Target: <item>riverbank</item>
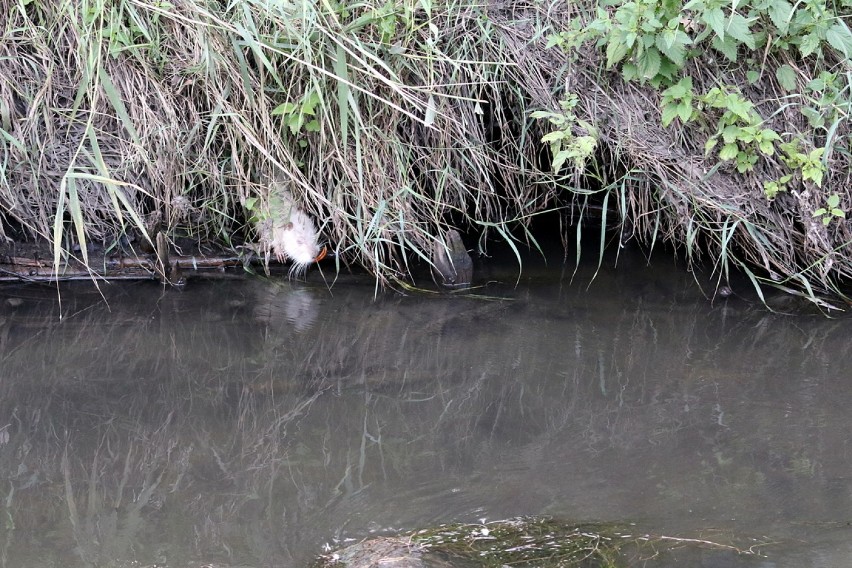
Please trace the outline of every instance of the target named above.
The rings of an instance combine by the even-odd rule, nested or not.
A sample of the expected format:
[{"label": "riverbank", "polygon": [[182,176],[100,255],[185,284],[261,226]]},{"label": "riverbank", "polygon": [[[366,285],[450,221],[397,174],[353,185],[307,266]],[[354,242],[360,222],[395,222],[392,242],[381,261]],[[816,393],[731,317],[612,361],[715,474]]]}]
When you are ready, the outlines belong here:
[{"label": "riverbank", "polygon": [[[565,245],[595,254],[610,242],[640,241],[650,251],[665,241],[690,262],[709,262],[723,287],[731,270],[742,270],[756,288],[774,287],[840,308],[852,270],[850,208],[850,34],[848,1],[717,8],[699,1],[675,7],[663,2],[572,3],[559,10],[516,2],[457,3],[441,2],[279,4],[247,1],[225,5],[197,0],[152,3],[94,0],[80,4],[3,4],[0,50],[0,209],[0,237],[46,243],[56,273],[75,255],[87,266],[93,246],[113,247],[134,232],[152,242],[160,232],[170,241],[187,238],[235,251],[240,247],[270,248],[273,227],[286,227],[274,188],[279,187],[317,223],[317,237],[345,264],[364,266],[383,284],[408,281],[412,264],[427,262],[452,228],[460,230],[473,254],[487,254],[490,242],[504,241],[517,250],[538,247],[533,228],[541,214],[559,212]],[[582,241],[580,229],[597,226],[618,236]]]}]

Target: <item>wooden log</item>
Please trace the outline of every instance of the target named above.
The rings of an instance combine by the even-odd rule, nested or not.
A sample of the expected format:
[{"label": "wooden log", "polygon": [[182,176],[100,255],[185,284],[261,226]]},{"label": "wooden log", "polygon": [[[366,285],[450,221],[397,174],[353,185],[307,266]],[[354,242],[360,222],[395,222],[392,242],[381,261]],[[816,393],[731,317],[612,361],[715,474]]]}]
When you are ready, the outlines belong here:
[{"label": "wooden log", "polygon": [[[91,261],[89,269],[77,262],[66,263],[60,266],[58,274],[54,274],[52,262],[34,258],[4,256],[0,258],[0,282],[20,281],[43,282],[89,279],[122,280],[131,280],[159,279],[169,284],[182,285],[188,276],[209,276],[231,267],[244,266],[243,258],[232,256],[220,256],[168,255],[165,260],[168,264],[161,264],[157,257],[105,257],[98,265]],[[167,266],[168,274],[158,268],[163,265]]]}]

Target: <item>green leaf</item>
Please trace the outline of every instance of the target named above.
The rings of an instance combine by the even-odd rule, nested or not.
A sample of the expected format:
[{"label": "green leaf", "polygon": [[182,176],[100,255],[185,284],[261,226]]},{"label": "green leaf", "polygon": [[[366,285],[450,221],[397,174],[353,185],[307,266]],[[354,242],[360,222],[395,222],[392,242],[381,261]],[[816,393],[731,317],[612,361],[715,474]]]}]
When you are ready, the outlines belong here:
[{"label": "green leaf", "polygon": [[749,70],[746,74],[747,82],[748,80],[749,84],[754,85],[760,78],[760,73],[754,70]]},{"label": "green leaf", "polygon": [[647,49],[637,61],[637,70],[643,78],[649,79],[655,77],[659,71],[661,59],[659,51],[655,48],[652,47]]},{"label": "green leaf", "polygon": [[801,53],[804,58],[814,53],[819,47],[820,39],[816,33],[812,32],[804,36],[801,40],[799,47]]},{"label": "green leaf", "polygon": [[740,14],[736,12],[732,13],[726,26],[726,30],[729,35],[735,39],[743,43],[751,49],[755,49],[756,47],[754,37],[750,30],[750,21]]},{"label": "green leaf", "polygon": [[665,105],[662,110],[661,120],[664,127],[668,127],[671,123],[678,115],[678,107],[675,105]]},{"label": "green leaf", "polygon": [[726,145],[734,144],[741,135],[742,129],[737,126],[732,125],[725,127],[722,131],[722,139]]},{"label": "green leaf", "polygon": [[552,162],[553,173],[558,174],[567,159],[572,156],[570,150],[563,150],[554,155]]},{"label": "green leaf", "polygon": [[711,44],[713,48],[720,52],[730,61],[735,63],[737,60],[737,54],[739,42],[731,37],[726,37],[724,40],[717,36],[713,38]]},{"label": "green leaf", "polygon": [[612,38],[607,45],[606,53],[607,57],[607,68],[611,68],[615,64],[621,61],[625,57],[628,52],[628,48],[626,44],[616,39]]},{"label": "green leaf", "polygon": [[336,50],[337,52],[334,62],[334,69],[337,80],[337,104],[339,112],[339,117],[340,131],[342,142],[342,146],[346,147],[348,143],[350,104],[349,100],[350,96],[349,78],[346,52],[339,43]]},{"label": "green leaf", "polygon": [[785,64],[776,69],[776,78],[781,86],[786,91],[791,92],[796,90],[796,73],[790,65]]},{"label": "green leaf", "polygon": [[785,0],[773,0],[768,9],[769,16],[773,24],[782,34],[786,34],[793,14],[793,7]]},{"label": "green leaf", "polygon": [[760,152],[765,155],[769,156],[773,155],[775,150],[773,142],[769,140],[761,140],[758,145]]},{"label": "green leaf", "polygon": [[765,140],[777,141],[781,139],[779,134],[773,130],[769,128],[765,128],[760,131],[760,137]]},{"label": "green leaf", "polygon": [[296,105],[290,102],[286,102],[279,105],[272,110],[271,113],[273,116],[278,115],[292,114],[296,109]]},{"label": "green leaf", "polygon": [[724,25],[725,17],[723,11],[718,6],[705,11],[702,15],[704,21],[722,41],[725,39],[725,23]]},{"label": "green leaf", "polygon": [[130,135],[134,143],[139,147],[143,146],[133,122],[131,119],[119,93],[106,70],[101,70],[100,75],[101,84],[122,125]]},{"label": "green leaf", "polygon": [[727,109],[739,117],[745,122],[749,122],[752,118],[751,114],[753,111],[753,104],[749,101],[739,96],[730,96],[727,105]]},{"label": "green leaf", "polygon": [[714,137],[710,137],[705,143],[705,155],[709,155],[712,150],[714,149],[718,142],[718,138]]},{"label": "green leaf", "polygon": [[825,125],[825,117],[823,113],[818,110],[811,107],[800,107],[800,111],[808,120],[811,127],[815,128],[819,128]]},{"label": "green leaf", "polygon": [[692,41],[685,33],[679,30],[666,29],[660,34],[656,36],[655,44],[659,51],[667,57],[680,68],[684,65],[686,52],[685,46],[690,44]]},{"label": "green leaf", "polygon": [[829,208],[837,208],[840,202],[840,198],[839,194],[835,193],[828,197],[826,203]]},{"label": "green leaf", "polygon": [[719,153],[719,159],[726,161],[731,160],[737,157],[739,150],[737,144],[733,143],[728,143],[730,144],[725,144]]},{"label": "green leaf", "polygon": [[680,99],[692,94],[692,80],[690,76],[685,76],[677,83],[668,88],[662,92],[662,95],[670,97],[674,99]]},{"label": "green leaf", "polygon": [[819,208],[812,213],[813,218],[814,217],[826,215],[829,212],[824,208]]},{"label": "green leaf", "polygon": [[802,167],[802,179],[806,180],[811,179],[816,185],[821,187],[821,184],[823,176],[823,170],[820,165],[820,167]]},{"label": "green leaf", "polygon": [[685,123],[689,121],[692,116],[693,112],[693,108],[691,103],[687,101],[684,101],[679,104],[677,108],[678,114],[682,122]]},{"label": "green leaf", "polygon": [[551,143],[556,141],[560,141],[565,138],[571,136],[570,132],[558,130],[559,131],[553,131],[546,134],[542,137],[541,141],[545,143]]},{"label": "green leaf", "polygon": [[847,59],[852,57],[852,34],[846,24],[842,20],[838,20],[832,27],[827,30],[826,35],[826,41],[836,50],[844,55]]},{"label": "green leaf", "polygon": [[320,123],[316,118],[305,123],[305,130],[308,132],[318,132],[322,129]]},{"label": "green leaf", "polygon": [[76,179],[67,176],[68,202],[68,210],[72,219],[84,264],[88,266],[88,259],[84,220],[80,200],[77,189],[77,184]]}]

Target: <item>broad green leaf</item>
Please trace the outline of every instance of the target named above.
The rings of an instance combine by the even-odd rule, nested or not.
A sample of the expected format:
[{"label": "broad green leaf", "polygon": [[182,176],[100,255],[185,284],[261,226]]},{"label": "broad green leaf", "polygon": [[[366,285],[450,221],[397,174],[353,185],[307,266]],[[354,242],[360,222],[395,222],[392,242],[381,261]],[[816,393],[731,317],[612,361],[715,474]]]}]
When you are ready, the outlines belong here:
[{"label": "broad green leaf", "polygon": [[734,142],[729,144],[725,144],[719,153],[719,159],[726,161],[731,160],[737,157],[739,150],[738,146]]},{"label": "broad green leaf", "polygon": [[848,60],[852,55],[852,34],[847,26],[842,20],[838,20],[832,27],[827,30],[826,35],[826,41],[836,50],[844,55]]},{"label": "broad green leaf", "polygon": [[710,137],[705,143],[705,155],[709,155],[712,150],[714,149],[718,142],[718,138],[714,137]]},{"label": "broad green leaf", "polygon": [[637,63],[637,69],[643,78],[650,79],[657,75],[660,69],[661,56],[658,50],[652,47],[646,50],[641,57],[638,58]]},{"label": "broad green leaf", "polygon": [[624,43],[614,39],[611,39],[607,46],[606,52],[607,56],[607,68],[611,68],[615,64],[621,61],[625,57],[628,52],[628,48]]},{"label": "broad green leaf", "polygon": [[808,82],[807,87],[810,91],[815,92],[819,92],[824,90],[826,86],[825,78],[821,77],[818,77]]},{"label": "broad green leaf", "polygon": [[639,78],[639,73],[636,65],[629,63],[625,63],[622,68],[622,76],[624,80],[628,82]]},{"label": "broad green leaf", "polygon": [[735,12],[731,14],[731,15],[726,26],[727,35],[728,34],[735,39],[743,43],[751,49],[755,49],[756,47],[754,37],[750,30],[750,21],[740,14]]},{"label": "broad green leaf", "polygon": [[577,155],[577,157],[583,160],[578,160],[578,164],[580,164],[593,153],[597,145],[597,139],[592,136],[581,136],[576,138],[575,144]]},{"label": "broad green leaf", "polygon": [[727,108],[739,117],[745,122],[749,122],[752,117],[751,114],[753,111],[753,104],[749,101],[739,96],[731,96],[728,101]]},{"label": "broad green leaf", "polygon": [[764,181],[763,184],[766,197],[770,200],[774,199],[780,191],[783,191],[783,187],[777,182],[773,181]]},{"label": "broad green leaf", "polygon": [[718,36],[713,38],[711,44],[713,48],[720,52],[730,61],[735,63],[737,60],[737,54],[739,42],[731,37],[727,37],[723,40]]},{"label": "broad green leaf", "polygon": [[802,38],[799,47],[801,53],[804,58],[812,54],[819,48],[820,40],[816,33],[809,33]]},{"label": "broad green leaf", "polygon": [[677,110],[678,114],[682,122],[685,123],[689,121],[692,116],[693,112],[692,104],[688,101],[683,101],[678,105]]},{"label": "broad green leaf", "polygon": [[773,141],[777,141],[781,139],[780,135],[772,129],[767,128],[760,130],[760,137],[762,140]]},{"label": "broad green leaf", "polygon": [[820,111],[811,107],[800,107],[800,111],[808,120],[810,126],[814,128],[819,128],[825,125],[825,118],[824,114]]},{"label": "broad green leaf", "polygon": [[725,39],[725,17],[723,11],[718,7],[714,7],[704,12],[702,16],[704,21],[722,41]]},{"label": "broad green leaf", "polygon": [[296,109],[296,105],[290,102],[286,102],[279,105],[272,110],[271,113],[273,116],[280,115],[288,115],[293,113]]},{"label": "broad green leaf", "polygon": [[321,124],[316,118],[305,123],[305,130],[308,132],[319,132],[321,129]]},{"label": "broad green leaf", "polygon": [[567,159],[572,156],[570,150],[563,150],[554,155],[552,162],[553,173],[558,174]]},{"label": "broad green leaf", "polygon": [[687,91],[687,87],[682,81],[678,83],[673,85],[662,92],[663,97],[669,97],[673,99],[679,99],[684,97],[691,89]]},{"label": "broad green leaf", "polygon": [[832,209],[837,208],[840,202],[840,198],[839,194],[835,193],[828,197],[826,203],[828,207]]},{"label": "broad green leaf", "polygon": [[740,127],[731,125],[724,128],[722,132],[722,136],[723,142],[727,145],[734,144],[741,136],[742,129]]},{"label": "broad green leaf", "polygon": [[678,110],[677,105],[668,105],[663,107],[661,117],[662,125],[667,128],[671,123],[678,115]]},{"label": "broad green leaf", "polygon": [[560,141],[566,138],[571,136],[569,132],[559,130],[553,131],[546,134],[542,137],[542,142],[547,143],[551,143],[556,141]]},{"label": "broad green leaf", "polygon": [[793,14],[793,8],[787,0],[773,0],[769,6],[768,11],[771,21],[782,34],[786,34]]},{"label": "broad green leaf", "polygon": [[748,83],[754,85],[760,78],[760,73],[754,70],[751,70],[747,71],[746,76]]},{"label": "broad green leaf", "polygon": [[685,46],[691,44],[691,40],[683,31],[666,29],[660,34],[656,36],[656,46],[659,50],[663,54],[679,67],[684,66],[686,51]]},{"label": "broad green leaf", "polygon": [[783,64],[776,71],[776,78],[783,89],[789,92],[796,90],[796,76],[795,72],[789,64]]}]

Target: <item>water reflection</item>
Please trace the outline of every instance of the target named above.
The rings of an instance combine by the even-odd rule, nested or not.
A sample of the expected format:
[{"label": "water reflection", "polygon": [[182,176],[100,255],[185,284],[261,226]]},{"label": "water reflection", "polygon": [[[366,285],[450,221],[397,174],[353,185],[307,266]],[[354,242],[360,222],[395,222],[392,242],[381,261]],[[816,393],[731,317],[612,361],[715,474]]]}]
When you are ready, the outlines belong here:
[{"label": "water reflection", "polygon": [[776,315],[742,298],[710,303],[689,276],[671,268],[604,272],[588,287],[593,265],[576,276],[532,267],[520,286],[496,271],[493,283],[469,296],[375,294],[370,280],[343,279],[329,292],[321,283],[249,282],[193,283],[182,293],[144,284],[67,289],[60,307],[54,290],[7,288],[0,313],[0,509],[0,566],[198,566],[206,561],[235,566],[304,566],[326,541],[446,522],[544,513],[572,519],[634,522],[644,531],[738,542],[772,541],[763,558],[733,558],[705,550],[689,561],[696,566],[842,565],[852,554],[847,521],[852,499],[848,373],[850,321]]}]

